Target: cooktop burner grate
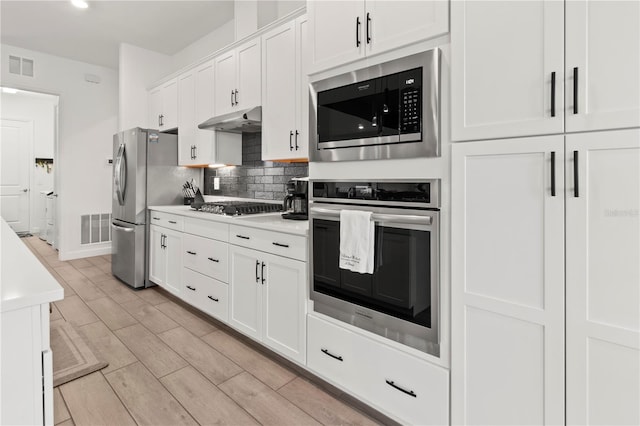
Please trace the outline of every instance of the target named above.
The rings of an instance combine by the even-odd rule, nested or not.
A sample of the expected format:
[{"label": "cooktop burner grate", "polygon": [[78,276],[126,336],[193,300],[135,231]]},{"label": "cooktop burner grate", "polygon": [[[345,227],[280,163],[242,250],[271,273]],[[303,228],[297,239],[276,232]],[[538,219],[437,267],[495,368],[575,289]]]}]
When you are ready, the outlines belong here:
[{"label": "cooktop burner grate", "polygon": [[209,213],[233,216],[278,212],[282,211],[282,205],[280,204],[260,202],[242,201],[222,201],[218,202],[205,202],[198,210]]}]

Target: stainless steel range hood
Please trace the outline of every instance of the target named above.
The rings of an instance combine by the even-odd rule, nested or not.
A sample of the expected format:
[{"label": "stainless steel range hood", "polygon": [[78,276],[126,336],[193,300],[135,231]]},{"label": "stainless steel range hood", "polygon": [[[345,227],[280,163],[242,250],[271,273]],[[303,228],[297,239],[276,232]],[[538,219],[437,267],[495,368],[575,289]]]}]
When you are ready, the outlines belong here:
[{"label": "stainless steel range hood", "polygon": [[250,133],[261,132],[261,106],[250,108],[249,109],[241,110],[218,116],[213,117],[198,125],[198,128],[203,129],[222,131],[234,133]]}]

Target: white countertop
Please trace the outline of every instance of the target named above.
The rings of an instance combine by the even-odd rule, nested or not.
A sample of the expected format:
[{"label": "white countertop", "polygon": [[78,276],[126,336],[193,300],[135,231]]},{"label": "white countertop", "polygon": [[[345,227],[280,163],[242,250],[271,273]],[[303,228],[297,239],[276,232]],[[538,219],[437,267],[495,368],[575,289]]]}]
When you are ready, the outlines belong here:
[{"label": "white countertop", "polygon": [[[308,220],[293,220],[283,219],[280,213],[270,213],[239,216],[226,216],[193,210],[190,206],[177,206],[150,206],[148,210],[153,210],[190,217],[226,223],[239,226],[244,226],[297,235],[307,236],[309,225]],[[228,197],[215,197],[205,196],[205,201],[242,200],[268,202],[267,200],[253,200]]]},{"label": "white countertop", "polygon": [[1,299],[0,312],[4,312],[47,303],[63,299],[65,292],[56,280],[15,233],[4,220],[0,218],[0,287]]}]

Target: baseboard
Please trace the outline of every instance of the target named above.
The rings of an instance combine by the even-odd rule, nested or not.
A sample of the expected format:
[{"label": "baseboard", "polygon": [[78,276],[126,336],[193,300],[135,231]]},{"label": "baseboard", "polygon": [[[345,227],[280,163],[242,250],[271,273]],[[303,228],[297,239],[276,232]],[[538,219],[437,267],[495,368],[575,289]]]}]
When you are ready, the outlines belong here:
[{"label": "baseboard", "polygon": [[59,260],[63,261],[67,261],[77,259],[111,254],[111,245],[110,244],[106,245],[102,245],[99,247],[85,248],[81,250],[78,250],[66,252],[59,251]]}]

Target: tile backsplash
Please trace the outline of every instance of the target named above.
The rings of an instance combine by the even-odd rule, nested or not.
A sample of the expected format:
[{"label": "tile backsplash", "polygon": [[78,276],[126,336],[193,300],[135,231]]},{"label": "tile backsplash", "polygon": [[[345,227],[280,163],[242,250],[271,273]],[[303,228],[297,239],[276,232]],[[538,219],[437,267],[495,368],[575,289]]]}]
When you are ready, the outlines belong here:
[{"label": "tile backsplash", "polygon": [[[281,200],[284,196],[287,182],[290,178],[308,176],[308,163],[283,163],[267,161],[261,161],[261,133],[244,133],[242,137],[242,165],[226,167],[215,169],[205,169],[204,174],[205,189],[204,187],[204,195],[216,195],[273,200]],[[214,190],[214,177],[220,177],[220,190]]]}]

